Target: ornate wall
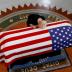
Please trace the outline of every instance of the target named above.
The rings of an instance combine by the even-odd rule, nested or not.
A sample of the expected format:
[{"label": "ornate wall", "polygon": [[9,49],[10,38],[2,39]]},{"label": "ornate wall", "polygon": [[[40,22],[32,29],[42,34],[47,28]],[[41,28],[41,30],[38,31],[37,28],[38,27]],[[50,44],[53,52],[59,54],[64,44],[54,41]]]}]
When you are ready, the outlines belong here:
[{"label": "ornate wall", "polygon": [[58,7],[52,7],[54,8],[49,7],[39,6],[37,3],[35,6],[31,4],[28,6],[26,4],[23,6],[18,5],[18,8],[14,7],[12,7],[12,10],[11,10],[7,8],[6,11],[7,12],[1,11],[0,20],[0,28],[1,32],[3,30],[8,30],[17,28],[26,27],[26,24],[27,16],[32,13],[37,13],[42,15],[47,19],[45,20],[49,20],[51,22],[61,20],[66,19],[70,20],[71,23],[72,18],[72,14],[68,14],[67,11],[66,9],[66,11],[62,11],[62,8],[58,9],[56,8]]}]

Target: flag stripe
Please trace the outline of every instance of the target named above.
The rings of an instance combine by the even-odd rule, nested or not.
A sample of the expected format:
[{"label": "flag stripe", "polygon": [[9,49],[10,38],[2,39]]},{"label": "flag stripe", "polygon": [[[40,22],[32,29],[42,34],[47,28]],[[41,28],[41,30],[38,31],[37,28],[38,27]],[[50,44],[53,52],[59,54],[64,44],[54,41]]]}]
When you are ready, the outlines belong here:
[{"label": "flag stripe", "polygon": [[53,43],[50,41],[44,41],[46,42],[37,43],[39,44],[34,44],[29,46],[23,47],[17,49],[6,51],[4,53],[5,56],[10,55],[10,54],[22,51],[35,48],[37,47],[38,49],[38,47],[48,45]]},{"label": "flag stripe", "polygon": [[[2,49],[4,53],[6,51],[17,49],[23,47],[24,50],[25,48],[28,49],[28,46],[30,48],[34,47],[33,45],[36,44],[38,46],[38,42],[41,47],[40,43],[47,41],[47,43],[45,45],[48,45],[49,41],[51,40],[51,37],[45,37],[46,38],[38,39],[33,41],[25,42],[25,43],[22,43],[17,45],[17,44],[6,47],[4,49]],[[32,45],[32,47],[30,45]],[[44,44],[42,45],[43,46]],[[24,47],[26,47],[24,48]],[[52,44],[52,43],[51,43]],[[36,46],[35,47],[36,47]]]},{"label": "flag stripe", "polygon": [[63,23],[61,24],[55,25],[46,27],[47,29],[51,29],[60,27],[67,26],[72,26],[68,23]]},{"label": "flag stripe", "polygon": [[4,55],[4,53],[2,51],[0,54],[0,57]]},{"label": "flag stripe", "polygon": [[5,60],[5,58],[1,58],[0,61],[0,62],[4,62]]},{"label": "flag stripe", "polygon": [[21,39],[33,36],[42,34],[47,33],[48,33],[48,30],[41,30],[43,31],[39,31],[26,34],[16,36],[7,38],[5,36],[6,39],[1,42],[1,45],[6,44],[4,43],[8,42]]},{"label": "flag stripe", "polygon": [[7,31],[2,32],[0,37],[2,38],[3,37],[6,35],[13,34],[14,33],[23,32],[28,30],[32,30],[34,28],[30,27],[25,28],[18,29]]},{"label": "flag stripe", "polygon": [[15,62],[17,60],[30,57],[32,56],[36,56],[44,54],[50,52],[52,52],[52,50],[48,50],[41,52],[29,55],[25,56],[20,56],[22,57],[15,58],[12,60],[8,62],[6,61],[9,59],[5,60],[7,59],[4,60],[6,64],[7,67],[11,64]]},{"label": "flag stripe", "polygon": [[4,57],[7,59],[15,55],[18,55],[24,53],[32,52],[33,51],[42,49],[52,47],[51,43],[50,45],[47,45],[34,48],[22,51],[13,53]]},{"label": "flag stripe", "polygon": [[51,26],[59,24],[68,23],[68,24],[71,23],[67,20],[63,21],[54,22],[48,23],[47,26]]},{"label": "flag stripe", "polygon": [[33,30],[22,31],[24,32],[20,32],[16,33],[18,32],[12,34],[8,34],[3,37],[2,36],[1,42],[5,40],[6,39],[17,36],[23,35],[35,32],[42,31],[42,29],[31,29]]},{"label": "flag stripe", "polygon": [[14,59],[19,57],[26,56],[39,53],[50,50],[53,48],[51,47],[47,48],[45,48],[43,49],[37,50],[30,52],[25,53],[17,55],[15,55],[5,60],[6,63],[9,62]]},{"label": "flag stripe", "polygon": [[[16,40],[14,41],[7,42],[1,46],[1,49],[6,48],[10,46],[17,45],[23,43],[24,44],[25,42],[25,44],[29,42],[31,44],[33,40],[33,43],[36,39],[38,41],[40,39],[47,37],[49,37],[47,40],[50,38],[51,40],[50,35],[49,33],[45,33],[45,34],[38,35],[25,38]],[[37,41],[36,43],[38,43]],[[43,40],[42,39],[42,41],[43,41]]]}]

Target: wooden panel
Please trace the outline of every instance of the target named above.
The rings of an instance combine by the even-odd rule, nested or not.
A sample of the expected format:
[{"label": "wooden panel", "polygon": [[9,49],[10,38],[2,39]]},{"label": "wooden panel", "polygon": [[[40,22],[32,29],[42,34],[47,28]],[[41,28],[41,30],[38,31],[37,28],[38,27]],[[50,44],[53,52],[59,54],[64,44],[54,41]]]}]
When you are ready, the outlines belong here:
[{"label": "wooden panel", "polygon": [[9,27],[8,27],[4,30],[10,30],[23,28],[27,27],[26,23],[24,22],[18,22],[20,23],[13,24]]},{"label": "wooden panel", "polygon": [[66,48],[66,50],[71,61],[72,64],[72,47],[69,48]]},{"label": "wooden panel", "polygon": [[0,33],[2,30],[2,28],[0,28]]},{"label": "wooden panel", "polygon": [[72,72],[72,66],[66,68],[60,69],[53,71],[51,72]]},{"label": "wooden panel", "polygon": [[0,63],[0,72],[8,72],[8,71],[4,63]]},{"label": "wooden panel", "polygon": [[71,66],[69,67],[64,68],[52,71],[50,72],[72,72],[72,47],[68,48],[66,48],[66,51],[71,62]]},{"label": "wooden panel", "polygon": [[[70,48],[66,48],[66,50],[71,61],[71,66],[69,67],[64,68],[52,71],[49,72],[72,72],[72,47]],[[6,67],[4,63],[0,63],[0,72],[8,72]]]}]

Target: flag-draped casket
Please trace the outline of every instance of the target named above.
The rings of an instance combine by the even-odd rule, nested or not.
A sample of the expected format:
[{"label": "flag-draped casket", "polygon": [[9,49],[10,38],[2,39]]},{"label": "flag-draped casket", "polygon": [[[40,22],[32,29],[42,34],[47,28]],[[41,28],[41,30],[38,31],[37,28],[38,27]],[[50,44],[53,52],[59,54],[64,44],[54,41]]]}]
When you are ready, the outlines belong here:
[{"label": "flag-draped casket", "polygon": [[72,46],[72,27],[69,22],[70,21],[64,20],[63,21],[53,22],[51,23],[47,23],[47,27],[43,29],[40,28],[34,29],[30,27],[18,29],[8,31],[4,31],[0,33],[0,61],[3,61],[8,65],[17,60],[21,58],[25,58],[27,57],[34,56],[50,52],[50,51],[54,51],[64,48],[71,46]]}]

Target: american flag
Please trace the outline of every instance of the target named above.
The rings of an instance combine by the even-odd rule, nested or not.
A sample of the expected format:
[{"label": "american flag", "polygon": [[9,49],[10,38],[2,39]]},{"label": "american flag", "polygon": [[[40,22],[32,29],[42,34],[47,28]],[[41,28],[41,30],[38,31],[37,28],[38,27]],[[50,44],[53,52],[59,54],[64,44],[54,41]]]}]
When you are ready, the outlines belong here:
[{"label": "american flag", "polygon": [[0,35],[0,61],[3,61],[8,65],[21,58],[24,58],[28,57],[42,54],[47,53],[51,51],[53,51],[57,50],[71,46],[72,46],[72,27],[69,22],[70,21],[64,20],[62,21],[54,22],[50,23],[47,23],[47,27],[43,29],[40,28],[34,29],[30,27],[18,29],[7,31],[1,32]]}]

